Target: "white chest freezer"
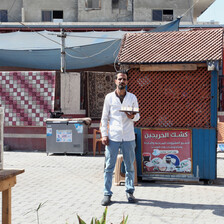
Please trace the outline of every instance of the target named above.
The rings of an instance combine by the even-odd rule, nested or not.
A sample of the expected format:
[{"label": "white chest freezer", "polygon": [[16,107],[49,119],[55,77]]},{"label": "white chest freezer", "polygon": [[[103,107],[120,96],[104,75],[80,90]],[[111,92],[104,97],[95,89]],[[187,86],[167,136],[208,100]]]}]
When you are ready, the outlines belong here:
[{"label": "white chest freezer", "polygon": [[52,118],[46,120],[46,150],[47,154],[52,153],[73,153],[80,154],[82,155],[87,153],[88,151],[88,129],[90,122],[91,124],[91,119],[89,118],[82,118],[84,119],[78,118],[67,119],[65,118]]}]

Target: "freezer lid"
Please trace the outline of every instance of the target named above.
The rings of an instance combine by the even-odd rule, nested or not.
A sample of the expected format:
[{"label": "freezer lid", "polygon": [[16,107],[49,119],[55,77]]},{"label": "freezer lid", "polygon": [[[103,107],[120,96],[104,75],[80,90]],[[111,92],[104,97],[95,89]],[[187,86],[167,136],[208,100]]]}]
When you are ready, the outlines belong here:
[{"label": "freezer lid", "polygon": [[87,118],[89,117],[85,118],[50,118],[46,119],[46,123],[48,124],[59,123],[67,123],[65,124],[72,123],[83,123],[87,125],[90,125],[91,123],[91,118]]}]

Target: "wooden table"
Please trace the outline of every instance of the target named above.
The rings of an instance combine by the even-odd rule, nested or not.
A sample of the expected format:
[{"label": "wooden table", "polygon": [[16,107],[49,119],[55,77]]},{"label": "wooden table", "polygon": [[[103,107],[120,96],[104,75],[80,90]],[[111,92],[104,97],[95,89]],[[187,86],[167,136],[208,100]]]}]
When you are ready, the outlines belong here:
[{"label": "wooden table", "polygon": [[2,169],[4,170],[0,170],[0,190],[2,193],[2,224],[11,224],[11,189],[16,183],[16,176],[24,172],[24,170],[8,170]]}]

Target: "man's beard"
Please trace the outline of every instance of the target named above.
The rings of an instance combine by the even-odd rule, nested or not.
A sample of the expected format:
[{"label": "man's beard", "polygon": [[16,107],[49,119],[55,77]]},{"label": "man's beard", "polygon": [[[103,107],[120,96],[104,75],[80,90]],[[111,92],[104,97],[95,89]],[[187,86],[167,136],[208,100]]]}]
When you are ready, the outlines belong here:
[{"label": "man's beard", "polygon": [[125,89],[125,85],[120,84],[119,83],[118,88],[121,90]]}]

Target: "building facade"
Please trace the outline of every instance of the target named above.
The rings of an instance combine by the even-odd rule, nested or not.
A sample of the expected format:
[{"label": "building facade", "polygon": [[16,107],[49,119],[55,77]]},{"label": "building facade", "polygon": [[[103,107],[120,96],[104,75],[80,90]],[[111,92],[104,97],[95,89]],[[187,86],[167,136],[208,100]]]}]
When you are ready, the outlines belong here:
[{"label": "building facade", "polygon": [[196,23],[197,17],[201,15],[215,0],[159,0],[62,0],[5,0],[1,0],[0,5],[0,22],[153,22],[166,22],[174,20],[178,17],[182,15],[182,22]]}]

